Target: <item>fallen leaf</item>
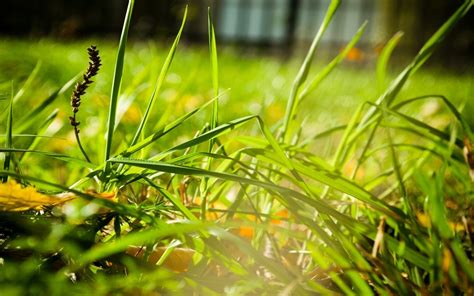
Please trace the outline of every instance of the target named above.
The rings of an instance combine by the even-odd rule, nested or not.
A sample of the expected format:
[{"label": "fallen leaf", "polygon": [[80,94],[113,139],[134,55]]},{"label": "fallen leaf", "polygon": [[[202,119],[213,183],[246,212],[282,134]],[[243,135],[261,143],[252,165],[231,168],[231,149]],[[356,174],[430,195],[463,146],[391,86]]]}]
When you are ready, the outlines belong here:
[{"label": "fallen leaf", "polygon": [[[12,180],[10,180],[5,183],[0,183],[0,211],[17,211],[36,210],[40,210],[45,207],[57,206],[78,198],[75,194],[68,192],[62,193],[55,195],[49,195],[38,192],[36,188],[32,186],[23,186]],[[86,190],[87,194],[100,198],[107,199],[113,201],[117,201],[116,193],[112,192],[108,192],[98,193],[92,190]]]},{"label": "fallen leaf", "polygon": [[5,211],[15,211],[38,210],[46,206],[55,206],[71,200],[72,196],[52,196],[40,193],[32,186],[28,186],[24,187],[12,180],[10,180],[5,183],[0,183],[0,210]]}]

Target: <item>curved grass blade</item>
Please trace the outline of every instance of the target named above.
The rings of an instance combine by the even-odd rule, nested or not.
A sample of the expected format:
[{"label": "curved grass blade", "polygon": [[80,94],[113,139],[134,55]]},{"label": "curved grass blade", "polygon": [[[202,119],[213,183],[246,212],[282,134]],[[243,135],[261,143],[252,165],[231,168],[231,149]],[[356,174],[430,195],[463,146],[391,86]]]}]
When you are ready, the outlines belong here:
[{"label": "curved grass blade", "polygon": [[[176,165],[167,163],[142,160],[138,160],[123,158],[113,158],[108,161],[112,163],[119,163],[173,174],[188,175],[204,176],[216,178],[226,181],[232,181],[244,184],[252,185],[269,190],[271,192],[281,194],[281,201],[289,207],[291,207],[291,204],[296,205],[295,201],[301,201],[313,207],[320,212],[333,217],[346,227],[355,233],[364,234],[374,239],[377,234],[376,230],[369,226],[339,212],[331,206],[320,200],[309,197],[303,194],[288,188],[279,186],[272,183],[243,177],[232,174],[212,171],[191,167]],[[412,262],[423,269],[427,269],[429,265],[424,257],[417,252],[411,249],[407,246],[401,256]],[[396,251],[400,249],[400,243],[393,238],[387,236],[387,246],[391,249]],[[308,225],[316,226],[314,223],[300,215],[296,212]]]},{"label": "curved grass blade", "polygon": [[[391,208],[382,201],[375,198],[372,194],[356,184],[333,172],[322,169],[315,169],[292,160],[290,160],[297,171],[305,176],[329,186],[334,189],[347,194],[370,205],[379,211],[383,212],[393,218],[398,219],[399,217],[399,213],[395,213]],[[258,151],[254,150],[254,156],[259,156],[259,159],[270,161],[279,165],[284,165],[284,164],[280,157],[266,150],[262,150]]]},{"label": "curved grass blade", "polygon": [[[378,109],[382,109],[383,111],[407,121],[417,127],[427,131],[429,133],[441,139],[448,141],[450,140],[450,135],[423,122],[419,120],[412,117],[391,109],[380,106],[374,104],[373,106]],[[464,146],[464,142],[460,139],[455,139],[455,143],[459,148],[463,148]]]},{"label": "curved grass blade", "polygon": [[[368,159],[374,156],[378,152],[382,151],[386,149],[390,149],[390,146],[401,149],[410,150],[415,150],[421,152],[428,152],[432,155],[440,159],[443,159],[445,155],[450,152],[446,148],[439,145],[433,145],[433,148],[429,148],[425,146],[419,145],[399,143],[394,143],[392,144],[387,144],[376,147],[371,150],[365,154],[365,158],[360,160],[360,163],[364,163]],[[453,160],[457,161],[464,165],[464,159],[462,154],[454,152],[452,156]],[[439,142],[435,144],[440,144]]]},{"label": "curved grass blade", "polygon": [[391,109],[396,110],[397,110],[406,105],[416,102],[416,101],[432,99],[440,99],[444,103],[459,122],[461,125],[465,133],[470,137],[472,137],[472,132],[469,124],[466,120],[454,105],[451,101],[448,100],[445,96],[441,95],[426,95],[405,100],[393,106]]}]

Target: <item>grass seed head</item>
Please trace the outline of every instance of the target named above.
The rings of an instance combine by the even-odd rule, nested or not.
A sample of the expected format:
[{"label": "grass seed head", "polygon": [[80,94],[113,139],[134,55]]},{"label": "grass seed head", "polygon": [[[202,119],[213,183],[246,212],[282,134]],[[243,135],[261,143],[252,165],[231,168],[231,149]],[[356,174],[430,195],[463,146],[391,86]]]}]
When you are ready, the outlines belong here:
[{"label": "grass seed head", "polygon": [[79,133],[79,129],[77,127],[80,123],[76,118],[76,114],[79,110],[79,107],[81,103],[81,97],[85,94],[87,89],[93,82],[92,78],[97,74],[101,66],[101,59],[99,55],[99,50],[97,50],[96,46],[92,45],[88,48],[89,60],[89,65],[87,71],[83,75],[83,79],[81,82],[77,82],[73,91],[71,98],[71,104],[73,115],[69,117],[71,126],[75,128],[76,133]]}]

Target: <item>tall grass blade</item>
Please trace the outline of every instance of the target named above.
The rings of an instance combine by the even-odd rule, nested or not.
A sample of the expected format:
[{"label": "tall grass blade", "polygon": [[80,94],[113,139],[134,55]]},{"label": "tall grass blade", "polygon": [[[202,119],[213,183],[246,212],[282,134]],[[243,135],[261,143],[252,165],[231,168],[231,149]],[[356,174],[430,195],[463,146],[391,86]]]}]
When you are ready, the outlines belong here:
[{"label": "tall grass blade", "polygon": [[[8,109],[8,113],[6,127],[6,148],[7,148],[11,149],[13,144],[12,134],[13,124],[13,84],[12,82],[11,89],[11,97]],[[6,172],[10,169],[10,164],[12,156],[12,152],[9,152],[5,153],[4,165],[3,167]],[[6,182],[8,178],[9,177],[5,176],[3,178],[3,182]]]},{"label": "tall grass blade", "polygon": [[108,115],[106,136],[105,151],[104,160],[109,159],[111,153],[115,123],[116,117],[117,105],[122,78],[124,63],[126,46],[133,8],[135,0],[129,0],[127,10],[118,48],[117,58],[116,60],[110,100],[109,110]]},{"label": "tall grass blade", "polygon": [[[208,35],[210,56],[213,91],[213,96],[217,98],[219,95],[219,89],[218,68],[218,63],[217,52],[216,39],[215,32],[212,20],[211,11],[208,7]],[[213,106],[210,127],[212,129],[216,128],[218,123],[218,100],[215,100]]]},{"label": "tall grass blade", "polygon": [[[209,50],[213,92],[214,97],[218,97],[219,93],[218,68],[217,50],[216,39],[213,23],[212,20],[211,9],[209,6],[208,11],[208,34]],[[203,199],[201,205],[201,217],[205,220],[207,210],[208,186],[208,179],[204,178],[201,188]],[[218,124],[218,100],[216,99],[213,104],[210,122],[210,129],[212,130],[216,128]],[[209,142],[208,152],[211,154],[215,143],[215,139],[213,137]],[[208,158],[207,163],[207,168],[210,169],[212,165],[212,158]]]},{"label": "tall grass blade", "polygon": [[383,91],[386,87],[385,83],[388,63],[393,51],[403,36],[403,32],[399,31],[390,39],[384,47],[378,59],[377,58],[376,70],[377,84],[379,92]]},{"label": "tall grass blade", "polygon": [[280,137],[284,142],[288,142],[287,136],[290,123],[293,119],[295,115],[296,109],[299,93],[301,87],[307,79],[314,56],[317,48],[325,32],[335,13],[341,2],[341,0],[332,0],[326,13],[322,23],[317,33],[314,38],[302,65],[299,70],[296,76],[292,86],[287,104],[283,125]]},{"label": "tall grass blade", "polygon": [[134,136],[130,146],[132,146],[136,144],[142,135],[145,129],[149,119],[149,115],[155,104],[156,98],[160,91],[163,83],[169,70],[175,54],[186,22],[188,9],[186,6],[184,13],[181,25],[177,35],[170,49],[156,81],[153,91],[142,119],[138,128]]}]

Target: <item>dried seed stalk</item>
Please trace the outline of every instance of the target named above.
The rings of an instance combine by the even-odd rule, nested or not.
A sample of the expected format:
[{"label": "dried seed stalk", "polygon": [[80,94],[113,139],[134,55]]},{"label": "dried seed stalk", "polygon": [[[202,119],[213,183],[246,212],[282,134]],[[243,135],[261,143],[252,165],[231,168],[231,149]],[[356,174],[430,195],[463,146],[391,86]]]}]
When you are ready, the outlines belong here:
[{"label": "dried seed stalk", "polygon": [[79,110],[79,107],[81,103],[81,97],[86,93],[86,89],[94,82],[91,79],[97,74],[101,65],[101,60],[99,54],[99,50],[97,50],[96,46],[92,45],[88,48],[89,60],[89,66],[86,72],[83,76],[83,81],[77,82],[73,91],[71,98],[71,104],[73,115],[69,117],[71,126],[73,126],[76,140],[82,153],[88,162],[91,162],[81,143],[79,135],[80,131],[79,127],[80,123],[77,119],[76,116]]}]

